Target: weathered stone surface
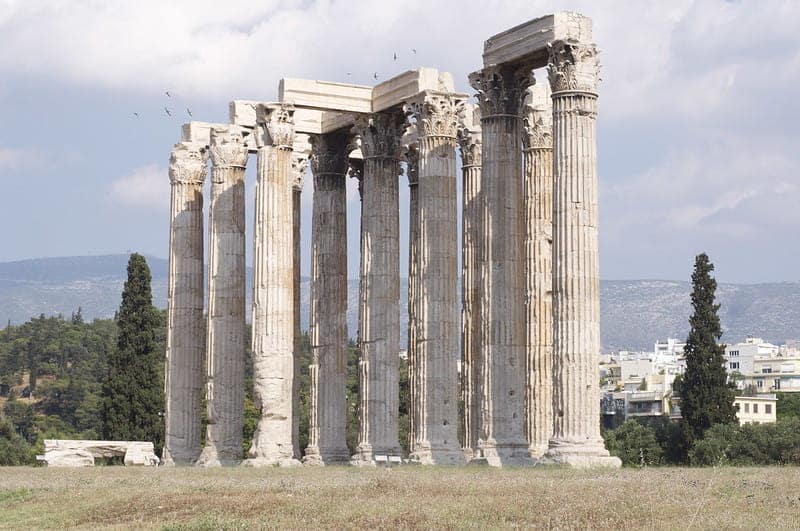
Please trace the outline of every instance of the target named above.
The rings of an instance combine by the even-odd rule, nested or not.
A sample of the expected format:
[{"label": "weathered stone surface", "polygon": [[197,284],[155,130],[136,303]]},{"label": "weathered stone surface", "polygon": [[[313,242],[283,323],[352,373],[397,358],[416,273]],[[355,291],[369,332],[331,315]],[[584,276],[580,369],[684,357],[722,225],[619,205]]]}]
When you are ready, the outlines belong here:
[{"label": "weathered stone surface", "polygon": [[399,392],[399,224],[398,179],[401,146],[400,141],[405,128],[405,117],[399,113],[377,113],[362,118],[357,122],[356,129],[361,138],[361,147],[364,157],[361,198],[361,277],[359,314],[360,382],[360,420],[359,443],[352,460],[353,464],[373,464],[375,455],[400,455],[398,434]]},{"label": "weathered stone surface", "polygon": [[495,35],[486,40],[484,44],[483,61],[484,67],[506,63],[525,63],[531,68],[546,66],[548,58],[548,49],[551,43],[558,40],[592,42],[592,23],[591,19],[575,12],[557,12],[557,13],[534,19]]},{"label": "weathered stone surface", "polygon": [[153,442],[131,441],[106,441],[84,440],[58,440],[46,439],[44,443],[44,462],[51,467],[75,467],[94,466],[94,459],[124,456],[124,462],[126,466],[155,466],[159,465],[159,459],[154,452]]},{"label": "weathered stone surface", "polygon": [[368,86],[325,81],[290,78],[282,78],[279,83],[278,93],[280,101],[298,106],[314,108],[325,110],[335,110],[359,113],[372,113],[372,87]]},{"label": "weathered stone surface", "polygon": [[420,297],[419,288],[419,212],[418,189],[419,150],[416,141],[405,145],[405,161],[407,165],[406,174],[409,187],[409,245],[407,306],[408,310],[407,341],[407,362],[409,393],[409,409],[410,419],[407,442],[410,454],[414,454],[416,441],[416,434],[421,422],[421,411],[419,405],[419,393],[422,383],[421,372],[418,366],[419,302]]},{"label": "weathered stone surface", "polygon": [[172,153],[169,169],[171,188],[170,236],[165,383],[165,439],[163,458],[165,464],[192,464],[200,455],[200,414],[204,377],[205,350],[203,216],[203,186],[207,171],[207,154],[203,145],[189,143],[178,143]]},{"label": "weathered stone surface", "polygon": [[526,347],[528,363],[526,394],[527,437],[532,457],[539,458],[546,451],[553,427],[552,390],[553,385],[552,368],[552,206],[553,179],[552,167],[552,107],[549,87],[546,83],[533,85],[529,90],[523,122],[524,168],[525,250],[526,274]]},{"label": "weathered stone surface", "polygon": [[314,185],[312,228],[311,289],[311,334],[312,361],[310,366],[311,384],[311,409],[309,421],[309,442],[304,459],[304,463],[319,465],[349,462],[350,455],[346,442],[347,404],[346,400],[347,368],[347,269],[346,176],[348,169],[348,153],[353,139],[345,131],[312,137],[311,163]]},{"label": "weathered stone surface", "polygon": [[378,112],[397,107],[427,91],[436,91],[448,93],[454,92],[454,82],[451,74],[447,72],[440,72],[436,69],[423,67],[418,69],[405,72],[376,85],[372,90],[372,112]]},{"label": "weathered stone surface", "polygon": [[414,304],[409,304],[410,318],[415,328],[413,364],[415,377],[414,394],[414,441],[411,459],[423,464],[459,464],[465,461],[458,439],[458,386],[457,358],[459,330],[457,258],[457,193],[455,153],[458,115],[466,96],[439,92],[424,92],[418,100],[409,103],[408,111],[416,123],[418,136],[417,213],[413,218],[412,237],[418,237],[416,244],[412,242],[414,269]]},{"label": "weathered stone surface", "polygon": [[[354,122],[354,114],[350,112],[344,112],[309,108],[295,107],[294,121],[296,133],[313,134],[322,134],[335,131],[345,127],[352,126]],[[231,123],[253,129],[256,125],[256,108],[261,104],[271,105],[275,103],[246,100],[235,100],[229,103],[229,116]],[[306,153],[309,151],[299,144],[297,137],[293,151]],[[257,149],[255,141],[249,143],[250,151],[255,153]]]},{"label": "weathered stone surface", "polygon": [[242,130],[236,126],[212,128],[210,138],[210,152],[213,165],[212,170],[209,234],[209,286],[207,340],[207,374],[206,395],[208,424],[205,445],[197,464],[201,466],[216,466],[238,463],[241,458],[244,389],[245,335],[245,239],[244,178],[248,152]]},{"label": "weathered stone surface", "polygon": [[294,225],[292,187],[292,147],[295,135],[293,119],[294,109],[291,105],[280,104],[276,105],[258,105],[258,127],[255,133],[259,148],[255,208],[253,306],[253,323],[254,397],[260,416],[246,464],[250,466],[292,466],[300,464],[294,457],[293,428],[294,342],[295,338],[294,307]]},{"label": "weathered stone surface", "polygon": [[462,112],[458,138],[462,162],[462,299],[461,325],[462,369],[462,394],[464,405],[464,447],[466,458],[471,459],[475,454],[480,431],[483,382],[481,296],[482,287],[481,266],[482,262],[481,225],[481,217],[483,213],[481,187],[482,147],[479,106],[467,104]]},{"label": "weathered stone surface", "polygon": [[292,417],[292,438],[294,458],[300,460],[301,454],[299,437],[300,419],[300,388],[298,384],[300,377],[300,360],[302,345],[301,310],[301,198],[307,166],[309,153],[296,151],[298,144],[304,144],[308,142],[307,135],[295,135],[291,166],[293,226],[294,251],[293,256],[293,293],[294,297],[293,304],[294,326],[293,356]]},{"label": "weathered stone surface", "polygon": [[483,213],[480,217],[482,296],[481,306],[482,348],[484,355],[482,401],[481,410],[483,418],[478,441],[479,458],[494,466],[531,464],[524,430],[526,373],[524,299],[524,221],[519,117],[524,94],[531,81],[529,71],[491,67],[472,75],[469,80],[476,90],[481,113],[483,167],[482,174]]},{"label": "weathered stone surface", "polygon": [[552,44],[549,71],[553,109],[553,169],[554,173],[553,212],[553,285],[554,431],[542,462],[564,464],[577,467],[596,466],[620,467],[620,459],[609,456],[600,433],[599,400],[600,394],[597,370],[600,345],[599,302],[598,219],[596,140],[596,87],[600,70],[596,48],[591,44],[559,41]]}]

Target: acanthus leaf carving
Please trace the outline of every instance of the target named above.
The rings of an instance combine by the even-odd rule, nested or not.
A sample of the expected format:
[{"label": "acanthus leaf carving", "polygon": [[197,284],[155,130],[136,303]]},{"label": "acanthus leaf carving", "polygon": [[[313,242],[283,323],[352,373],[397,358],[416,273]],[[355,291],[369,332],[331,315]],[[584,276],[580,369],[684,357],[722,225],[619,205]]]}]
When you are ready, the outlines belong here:
[{"label": "acanthus leaf carving", "polygon": [[524,134],[523,135],[523,144],[526,149],[552,149],[553,144],[552,129],[552,107],[548,106],[530,105],[526,105],[525,114],[523,121]]},{"label": "acanthus leaf carving", "polygon": [[257,129],[256,139],[257,147],[269,146],[286,149],[292,149],[294,143],[295,133],[294,114],[295,110],[293,105],[284,103],[278,104],[259,104],[257,108]]},{"label": "acanthus leaf carving", "polygon": [[595,44],[559,40],[549,44],[548,77],[553,93],[567,91],[572,91],[596,93],[600,72],[599,51]]},{"label": "acanthus leaf carving", "polygon": [[486,119],[497,115],[519,116],[527,88],[535,82],[531,68],[524,67],[516,67],[501,65],[487,67],[480,71],[472,73],[469,77],[470,84],[476,91],[476,98],[481,109],[482,117]]},{"label": "acanthus leaf carving", "polygon": [[215,168],[232,167],[245,167],[248,155],[248,151],[242,131],[237,126],[213,127],[210,132],[210,152],[212,161]]},{"label": "acanthus leaf carving", "polygon": [[449,93],[424,92],[419,100],[408,102],[405,106],[405,113],[415,122],[419,136],[432,136],[456,138],[459,120],[458,118],[465,104],[465,100]]},{"label": "acanthus leaf carving", "polygon": [[169,165],[169,175],[171,184],[193,184],[199,186],[203,184],[206,176],[208,155],[205,149],[201,145],[188,142],[182,142],[175,145],[171,153]]},{"label": "acanthus leaf carving", "polygon": [[313,175],[331,174],[346,175],[348,168],[348,157],[353,145],[353,138],[351,134],[341,131],[331,133],[311,135],[309,138],[312,148],[310,160]]},{"label": "acanthus leaf carving", "polygon": [[402,147],[401,140],[407,126],[407,122],[402,112],[380,112],[357,117],[354,128],[361,139],[361,150],[365,159],[374,158],[390,158],[399,160],[402,154]]},{"label": "acanthus leaf carving", "polygon": [[481,120],[481,111],[479,106],[474,104],[466,104],[461,110],[459,117],[459,123],[457,135],[457,139],[460,149],[463,166],[480,166],[482,158],[482,134],[480,122]]},{"label": "acanthus leaf carving", "polygon": [[307,153],[292,152],[291,161],[291,169],[292,173],[291,177],[292,187],[294,191],[302,191],[304,184],[304,180],[305,174],[309,165],[309,157]]}]

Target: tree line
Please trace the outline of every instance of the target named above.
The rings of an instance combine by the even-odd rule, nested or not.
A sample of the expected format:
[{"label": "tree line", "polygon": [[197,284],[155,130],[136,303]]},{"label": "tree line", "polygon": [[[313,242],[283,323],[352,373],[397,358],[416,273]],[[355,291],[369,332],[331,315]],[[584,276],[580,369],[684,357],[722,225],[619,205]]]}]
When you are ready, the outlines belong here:
[{"label": "tree line", "polygon": [[[42,315],[18,326],[7,325],[0,335],[0,465],[35,464],[35,456],[42,453],[44,439],[99,439],[152,441],[159,455],[164,439],[164,360],[166,329],[166,312],[155,308],[152,303],[149,268],[143,256],[134,253],[129,259],[127,280],[123,289],[121,305],[114,319],[101,319],[85,322],[79,309],[67,319],[62,316],[46,317]],[[298,356],[299,370],[300,448],[307,447],[310,404],[310,376],[311,348],[308,334],[302,334]],[[348,346],[347,383],[347,444],[354,453],[358,440],[358,350],[352,341]],[[246,354],[243,455],[247,452],[260,415],[252,396],[253,380],[252,353],[248,347]],[[401,361],[400,427],[402,444],[407,451],[409,421],[407,363]]]}]

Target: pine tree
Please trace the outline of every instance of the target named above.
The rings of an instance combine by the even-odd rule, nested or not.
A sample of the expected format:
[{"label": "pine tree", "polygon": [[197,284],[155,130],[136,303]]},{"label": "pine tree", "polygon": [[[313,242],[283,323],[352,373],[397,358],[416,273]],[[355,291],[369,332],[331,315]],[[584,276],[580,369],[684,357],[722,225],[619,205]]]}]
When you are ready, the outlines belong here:
[{"label": "pine tree", "polygon": [[734,394],[732,386],[728,384],[726,371],[724,365],[724,345],[718,345],[722,332],[718,314],[719,304],[715,304],[716,281],[710,274],[715,269],[704,252],[697,256],[692,276],[693,290],[691,296],[694,312],[690,319],[690,332],[685,346],[686,370],[680,386],[681,406],[681,414],[687,426],[690,438],[694,440],[700,439],[708,428],[716,424],[727,424],[735,421]]},{"label": "pine tree", "polygon": [[117,313],[118,340],[117,347],[109,353],[107,378],[103,390],[103,437],[112,440],[128,440],[153,441],[158,454],[163,443],[164,432],[163,417],[164,398],[162,376],[162,354],[158,348],[158,338],[161,316],[157,309],[152,305],[151,276],[149,268],[144,257],[135,253],[130,256],[127,270],[128,276],[123,289],[121,305]]}]

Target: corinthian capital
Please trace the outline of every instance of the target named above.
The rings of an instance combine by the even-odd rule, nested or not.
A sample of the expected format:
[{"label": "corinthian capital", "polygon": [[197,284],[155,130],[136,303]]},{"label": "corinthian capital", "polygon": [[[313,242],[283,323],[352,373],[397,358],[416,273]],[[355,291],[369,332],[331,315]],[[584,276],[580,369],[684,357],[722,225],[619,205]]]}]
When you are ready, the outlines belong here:
[{"label": "corinthian capital", "polygon": [[553,92],[571,91],[586,92],[596,94],[600,68],[598,48],[593,44],[587,43],[562,41],[558,40],[550,44],[548,70],[549,81]]},{"label": "corinthian capital", "polygon": [[208,156],[204,148],[199,144],[187,142],[182,142],[175,145],[170,156],[169,169],[170,182],[173,184],[187,184],[202,185],[205,179]]},{"label": "corinthian capital", "polygon": [[458,117],[465,102],[464,98],[450,93],[443,93],[427,91],[421,95],[420,100],[408,102],[405,106],[405,112],[416,124],[418,135],[423,136],[434,136],[456,138],[458,123]]},{"label": "corinthian capital", "polygon": [[481,166],[482,144],[482,133],[480,124],[481,116],[480,107],[474,104],[466,104],[459,116],[459,125],[457,138],[460,149],[462,160],[464,166]]},{"label": "corinthian capital", "polygon": [[279,104],[260,104],[257,108],[257,124],[256,141],[257,147],[270,146],[280,148],[291,149],[293,146],[295,133],[294,120],[294,105],[281,103]]},{"label": "corinthian capital", "polygon": [[214,167],[218,168],[227,167],[245,167],[247,162],[248,150],[241,129],[236,126],[229,126],[225,127],[215,127],[210,130],[210,147],[211,157]]},{"label": "corinthian capital", "polygon": [[535,82],[530,68],[499,65],[487,67],[470,75],[469,80],[471,85],[476,91],[476,97],[484,119],[498,115],[504,115],[519,116],[526,89]]},{"label": "corinthian capital", "polygon": [[334,174],[344,176],[348,170],[348,156],[352,146],[352,135],[344,131],[337,131],[332,133],[311,135],[310,138],[312,149],[310,160],[313,175]]},{"label": "corinthian capital", "polygon": [[293,190],[298,191],[302,191],[304,183],[305,174],[308,167],[309,157],[307,153],[293,152],[291,158],[291,181]]},{"label": "corinthian capital", "polygon": [[380,112],[360,117],[355,122],[355,130],[361,139],[361,149],[365,159],[374,158],[390,158],[398,160],[402,154],[402,148],[401,139],[407,126],[405,116],[399,112]]},{"label": "corinthian capital", "polygon": [[530,100],[525,106],[523,120],[523,142],[525,149],[552,149],[553,144],[552,133],[552,102],[547,85],[536,84],[529,91]]}]

